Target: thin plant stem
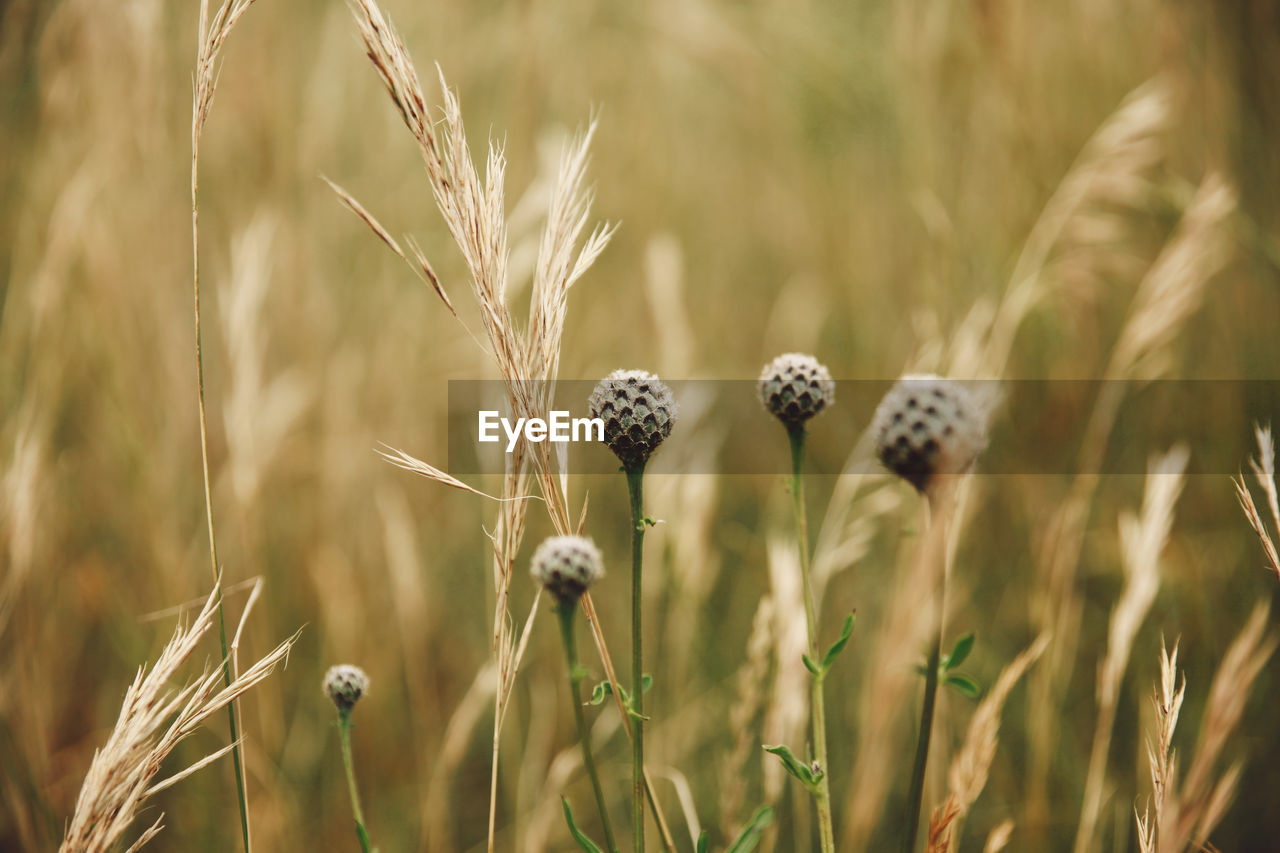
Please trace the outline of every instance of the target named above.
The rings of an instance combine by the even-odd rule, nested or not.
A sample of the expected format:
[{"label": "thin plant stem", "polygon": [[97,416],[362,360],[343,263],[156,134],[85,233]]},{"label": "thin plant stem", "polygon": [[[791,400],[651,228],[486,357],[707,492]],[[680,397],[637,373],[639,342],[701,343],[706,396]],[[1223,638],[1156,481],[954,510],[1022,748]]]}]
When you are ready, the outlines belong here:
[{"label": "thin plant stem", "polygon": [[631,516],[632,568],[632,677],[631,709],[634,714],[633,759],[633,820],[634,848],[637,853],[644,853],[644,809],[645,787],[643,756],[643,665],[642,642],[642,586],[643,544],[646,522],[643,511],[643,483],[644,461],[625,468],[630,500]]},{"label": "thin plant stem", "polygon": [[[792,480],[791,485],[797,534],[806,621],[811,660],[821,661],[816,614],[811,573],[807,518],[803,484],[803,465],[805,430],[801,423],[787,426],[792,458]],[[815,756],[821,772],[814,795],[820,834],[821,850],[825,853],[834,853],[835,848],[828,773],[829,769],[825,719],[824,673],[811,674],[811,701],[812,733]]]},{"label": "thin plant stem", "polygon": [[585,672],[578,662],[574,632],[574,618],[577,602],[562,602],[557,608],[568,667],[570,694],[579,736],[582,747],[584,764],[591,782],[603,826],[607,849],[612,853],[616,853],[617,849],[602,787],[599,778],[590,741],[590,733],[585,721],[580,688]]},{"label": "thin plant stem", "polygon": [[946,596],[947,576],[949,572],[949,550],[945,546],[956,499],[956,483],[941,477],[926,494],[924,513],[925,534],[921,543],[921,559],[933,561],[939,558],[939,548],[943,548],[944,568],[939,588],[935,594],[931,581],[929,594],[937,596],[933,602],[938,611],[933,615],[933,627],[930,650],[925,669],[925,688],[921,712],[921,718],[905,816],[906,828],[902,853],[913,853],[917,838],[936,699]]},{"label": "thin plant stem", "polygon": [[[200,300],[198,206],[198,175],[199,147],[201,123],[193,119],[191,184],[193,272],[194,337],[200,440],[204,494],[212,573],[216,584],[220,577],[213,514],[207,432],[202,345]],[[250,828],[245,774],[239,732],[237,703],[234,699],[227,707],[230,737],[244,849],[246,853],[251,851]],[[221,586],[217,587],[217,610],[224,685],[229,688],[233,680],[233,676],[227,641],[226,619]]]},{"label": "thin plant stem", "polygon": [[350,737],[352,725],[350,718],[350,710],[338,709],[338,726],[344,765],[357,833],[363,853],[370,853],[371,847],[368,833],[366,827],[356,780]]},{"label": "thin plant stem", "polygon": [[920,727],[913,767],[906,815],[907,831],[902,853],[913,853],[916,842],[926,768],[931,737],[931,729],[937,690],[941,640],[940,632],[935,631],[932,646],[926,667],[926,680]]}]

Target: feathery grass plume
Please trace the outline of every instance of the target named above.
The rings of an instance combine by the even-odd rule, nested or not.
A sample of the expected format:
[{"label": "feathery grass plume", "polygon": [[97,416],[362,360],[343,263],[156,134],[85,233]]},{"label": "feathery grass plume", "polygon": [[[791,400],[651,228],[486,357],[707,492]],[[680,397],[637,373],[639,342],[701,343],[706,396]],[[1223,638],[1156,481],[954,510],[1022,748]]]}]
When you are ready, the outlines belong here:
[{"label": "feathery grass plume", "polygon": [[[220,50],[235,26],[254,0],[224,0],[210,17],[208,0],[201,0],[198,24],[198,46],[194,83],[191,131],[190,193],[192,212],[192,273],[194,320],[194,351],[203,482],[211,568],[216,590],[221,590],[218,582],[221,570],[217,554],[209,461],[201,323],[201,294],[199,252],[199,158],[201,137],[211,111],[216,91]],[[240,744],[238,709],[233,701],[228,707],[228,719],[240,815],[242,838],[245,853],[250,853],[251,839],[245,770]],[[225,613],[219,592],[217,607],[223,666],[224,687],[230,688],[234,678],[232,657],[228,653]]]},{"label": "feathery grass plume", "polygon": [[352,806],[356,833],[364,853],[370,853],[371,844],[364,817],[356,777],[350,738],[352,712],[356,704],[369,690],[369,679],[363,670],[353,665],[335,665],[327,671],[323,680],[323,690],[335,707],[345,774]]},{"label": "feathery grass plume", "polygon": [[1027,670],[1040,658],[1048,644],[1048,637],[1042,635],[1006,666],[973,715],[963,744],[951,763],[948,775],[948,796],[944,806],[934,812],[929,838],[940,837],[937,849],[941,852],[950,849],[956,834],[956,824],[967,814],[985,787],[997,747],[1003,709],[1011,691]]},{"label": "feathery grass plume", "polygon": [[[504,382],[509,410],[517,417],[544,417],[553,396],[569,290],[597,259],[613,235],[613,226],[599,225],[583,238],[593,195],[584,182],[594,121],[565,148],[553,187],[535,269],[529,318],[522,335],[506,304],[509,255],[504,204],[505,157],[500,146],[490,142],[483,181],[475,166],[464,128],[459,101],[437,68],[443,97],[442,122],[432,121],[415,67],[401,39],[375,0],[352,0],[352,10],[368,55],[386,90],[418,145],[436,204],[470,271],[472,290],[484,324],[491,358]],[[573,534],[565,469],[554,461],[549,443],[535,444],[531,452],[523,438],[507,458],[499,516],[490,534],[496,595],[492,644],[498,679],[493,727],[488,849],[494,850],[500,737],[514,682],[537,608],[537,598],[518,636],[508,611],[510,585],[526,519],[530,462],[554,530],[561,535]],[[618,682],[589,592],[580,599],[609,680]],[[344,203],[403,259],[405,255],[366,209],[344,191],[338,191]],[[425,258],[415,250],[420,269],[452,312],[452,306]],[[644,783],[666,845],[674,845],[647,777]],[[434,468],[398,451],[402,460],[425,470]],[[614,695],[628,732],[633,731],[618,693]]]},{"label": "feathery grass plume", "polygon": [[[574,619],[580,597],[603,575],[602,557],[593,540],[579,536],[554,536],[543,541],[536,550],[531,563],[531,576],[556,600],[562,640],[565,650],[571,699],[585,766],[592,786],[606,841],[606,849],[611,853],[617,850],[607,804],[599,778],[583,709],[581,685],[587,672],[578,662],[574,629]],[[568,802],[564,799],[563,808],[572,833],[577,838],[580,832],[573,823]]]},{"label": "feathery grass plume", "polygon": [[1097,207],[1137,208],[1155,191],[1149,173],[1165,154],[1161,137],[1170,125],[1172,98],[1170,80],[1155,77],[1132,91],[1087,142],[1043,208],[1019,255],[1006,293],[993,319],[985,351],[983,376],[1003,376],[1016,334],[1030,311],[1047,295],[1051,256],[1073,221]]},{"label": "feathery grass plume", "polygon": [[[803,738],[809,714],[806,686],[806,671],[793,663],[807,653],[808,642],[797,546],[790,538],[771,533],[766,540],[766,559],[774,617],[771,629],[774,673],[762,724],[762,739],[764,743],[787,743]],[[781,762],[767,761],[763,769],[763,794],[766,802],[779,802],[787,776]]]},{"label": "feathery grass plume", "polygon": [[810,704],[813,749],[814,753],[807,776],[797,775],[793,768],[794,760],[770,747],[765,747],[782,758],[786,767],[808,787],[815,800],[821,849],[827,853],[835,850],[830,790],[824,690],[825,675],[835,656],[848,640],[852,625],[851,617],[845,624],[845,630],[831,652],[823,656],[818,632],[817,603],[814,597],[807,516],[804,493],[804,445],[808,421],[835,402],[835,386],[827,368],[809,354],[788,353],[777,357],[763,369],[758,382],[758,396],[763,407],[781,422],[787,431],[791,452],[792,469],[791,486],[809,653],[801,659],[811,675]]},{"label": "feathery grass plume", "polygon": [[1242,764],[1239,760],[1219,774],[1217,769],[1227,742],[1238,726],[1254,682],[1276,647],[1278,638],[1267,633],[1269,606],[1259,603],[1227,651],[1213,678],[1198,739],[1187,773],[1179,786],[1179,765],[1172,746],[1172,736],[1178,722],[1185,689],[1185,677],[1178,685],[1177,652],[1161,654],[1161,684],[1155,693],[1156,737],[1148,742],[1148,755],[1153,785],[1154,817],[1147,808],[1140,816],[1134,811],[1142,853],[1184,853],[1188,848],[1205,850],[1209,836],[1225,814],[1239,780]]},{"label": "feathery grass plume", "polygon": [[644,852],[644,806],[646,782],[643,755],[643,684],[642,588],[644,532],[647,526],[653,522],[644,515],[643,480],[645,467],[651,455],[670,434],[677,415],[676,402],[670,388],[655,375],[644,371],[619,369],[614,371],[597,384],[588,401],[590,416],[604,420],[604,442],[623,464],[630,499],[632,560],[632,683],[626,715],[633,720],[633,834],[636,853]]},{"label": "feathery grass plume", "polygon": [[[1103,461],[1129,381],[1156,379],[1172,365],[1171,345],[1177,334],[1201,304],[1208,281],[1226,264],[1230,245],[1228,220],[1235,207],[1235,192],[1222,176],[1212,172],[1203,180],[1175,230],[1139,284],[1124,325],[1111,354],[1078,451],[1076,473],[1067,496],[1049,524],[1036,561],[1042,580],[1032,607],[1036,625],[1054,637],[1045,666],[1032,676],[1033,707],[1056,707],[1074,664],[1067,651],[1075,648],[1083,607],[1075,582],[1088,519]],[[1053,715],[1030,713],[1030,768],[1027,802],[1027,821],[1034,834],[1043,829],[1048,768],[1053,746]]]},{"label": "feathery grass plume", "polygon": [[719,808],[720,831],[724,837],[735,837],[742,828],[741,810],[746,795],[746,765],[755,752],[759,738],[755,723],[764,705],[766,680],[770,669],[770,655],[773,645],[774,606],[772,598],[767,595],[761,598],[752,621],[752,629],[747,642],[746,660],[735,675],[736,697],[729,711],[729,730],[735,733],[734,745],[720,766],[719,774],[721,793]]},{"label": "feathery grass plume", "polygon": [[984,853],[998,853],[1007,846],[1014,828],[1014,823],[1012,819],[1007,819],[989,832],[983,849]]},{"label": "feathery grass plume", "polygon": [[263,308],[271,280],[275,236],[280,224],[277,216],[261,211],[233,242],[226,299],[220,304],[221,327],[229,358],[228,389],[223,406],[223,422],[227,437],[228,471],[235,496],[245,512],[250,508],[259,490],[265,470],[298,418],[304,413],[312,398],[312,388],[297,367],[269,377],[265,375],[266,337]]},{"label": "feathery grass plume", "polygon": [[1156,853],[1157,834],[1169,795],[1176,794],[1177,774],[1176,757],[1172,742],[1185,694],[1185,675],[1179,684],[1177,667],[1178,645],[1170,653],[1162,640],[1160,660],[1161,682],[1153,697],[1156,721],[1156,736],[1147,742],[1147,751],[1153,787],[1154,821],[1150,818],[1150,804],[1141,816],[1137,815],[1135,807],[1140,848],[1143,853]]},{"label": "feathery grass plume", "polygon": [[[1270,426],[1255,425],[1255,436],[1259,449],[1259,458],[1248,460],[1251,470],[1264,495],[1277,536],[1280,536],[1280,493],[1277,486],[1275,462],[1275,449]],[[1232,479],[1243,512],[1259,539],[1268,563],[1269,570],[1280,580],[1280,551],[1255,503],[1244,477],[1240,475]]]},{"label": "feathery grass plume", "polygon": [[[171,685],[183,663],[192,655],[211,626],[221,598],[221,585],[216,583],[200,611],[188,627],[179,626],[149,671],[143,666],[127,689],[116,724],[103,747],[97,750],[83,783],[60,849],[64,853],[96,853],[116,849],[128,827],[153,795],[182,780],[231,751],[234,744],[226,746],[159,782],[154,781],[163,763],[175,747],[201,727],[211,717],[273,673],[276,667],[286,662],[296,635],[277,646],[227,685],[219,686],[223,676],[219,670],[205,671],[196,681],[180,689]],[[130,851],[140,849],[163,829],[163,814],[130,845]]]},{"label": "feathery grass plume", "polygon": [[1098,711],[1074,850],[1079,853],[1095,848],[1097,824],[1103,801],[1107,764],[1120,689],[1136,635],[1154,600],[1160,584],[1159,559],[1165,548],[1173,522],[1174,509],[1182,490],[1189,451],[1184,445],[1176,445],[1165,454],[1150,461],[1140,516],[1125,515],[1120,518],[1121,555],[1125,578],[1123,591],[1111,614],[1106,653],[1098,668],[1096,690]]},{"label": "feathery grass plume", "polygon": [[[960,498],[957,478],[970,470],[987,443],[989,403],[973,394],[961,383],[934,376],[906,376],[895,383],[877,408],[870,430],[876,441],[876,456],[891,471],[911,484],[927,499],[926,536],[921,545],[921,560],[931,563],[947,557],[946,541]],[[923,610],[927,611],[931,640],[925,668],[925,685],[915,756],[908,792],[902,851],[913,853],[917,836],[931,736],[941,656],[942,622],[946,604],[947,571],[926,570],[931,581],[921,588],[929,603]]]}]

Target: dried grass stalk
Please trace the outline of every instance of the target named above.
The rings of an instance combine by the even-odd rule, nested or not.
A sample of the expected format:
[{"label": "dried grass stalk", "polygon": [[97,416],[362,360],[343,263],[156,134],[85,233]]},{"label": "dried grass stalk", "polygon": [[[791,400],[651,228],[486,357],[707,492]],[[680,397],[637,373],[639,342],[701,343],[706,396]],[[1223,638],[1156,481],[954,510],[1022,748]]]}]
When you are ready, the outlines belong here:
[{"label": "dried grass stalk", "polygon": [[1083,802],[1075,843],[1075,853],[1093,849],[1106,778],[1106,769],[1120,688],[1137,632],[1153,603],[1160,584],[1159,557],[1164,550],[1172,526],[1174,509],[1183,487],[1183,474],[1190,454],[1185,446],[1179,445],[1150,463],[1140,518],[1127,514],[1119,519],[1125,586],[1111,615],[1107,649],[1097,673],[1098,715],[1086,778]]},{"label": "dried grass stalk", "polygon": [[[959,821],[967,814],[985,786],[996,751],[1003,708],[1014,686],[1043,653],[1049,642],[1048,636],[1042,635],[1003,669],[994,685],[979,705],[972,718],[963,745],[951,763],[948,775],[948,796],[943,805],[934,811],[930,821],[928,850],[943,853],[953,849]],[[1012,828],[1011,822],[1006,822],[1010,832]]]},{"label": "dried grass stalk", "polygon": [[[222,668],[207,669],[196,681],[181,689],[170,686],[180,668],[210,629],[220,600],[220,587],[216,585],[190,626],[177,628],[150,671],[141,668],[126,692],[119,717],[105,745],[96,752],[84,781],[60,850],[64,853],[90,853],[114,849],[142,807],[154,795],[228,753],[236,744],[230,744],[163,780],[154,781],[166,757],[208,719],[269,676],[280,665],[285,663],[296,636],[285,641],[221,689]],[[137,850],[161,831],[163,814],[128,849]]]},{"label": "dried grass stalk", "polygon": [[[1270,427],[1256,425],[1255,436],[1259,449],[1259,458],[1249,460],[1250,468],[1265,497],[1276,532],[1280,537],[1280,497],[1278,493],[1275,466],[1275,449]],[[1267,560],[1269,569],[1280,581],[1280,552],[1259,511],[1243,476],[1232,479],[1244,514],[1258,537]]]},{"label": "dried grass stalk", "polygon": [[[505,157],[500,145],[489,142],[483,180],[473,163],[458,100],[437,68],[443,99],[441,123],[432,122],[414,64],[395,29],[374,0],[353,0],[352,7],[368,56],[420,150],[436,204],[470,272],[473,293],[482,318],[492,359],[505,386],[509,411],[516,417],[545,417],[553,398],[569,291],[594,262],[612,237],[613,227],[599,224],[583,239],[593,197],[585,182],[594,121],[565,147],[552,191],[537,259],[528,322],[521,333],[507,306],[509,254],[504,185]],[[517,638],[508,609],[509,589],[525,527],[530,464],[551,522],[558,535],[574,532],[568,501],[567,473],[563,456],[556,460],[549,442],[529,447],[522,439],[507,457],[500,514],[491,534],[496,595],[493,638],[497,683],[493,734],[488,849],[493,850],[496,815],[497,775],[500,732],[525,645]],[[616,683],[616,677],[589,593],[581,601],[608,677]],[[377,221],[345,192],[338,195],[395,251],[397,247]],[[401,452],[395,462],[441,481],[440,471]],[[656,802],[655,815],[666,844],[674,845]],[[414,254],[428,279],[437,284],[429,263],[416,249]],[[526,639],[537,609],[536,598],[522,633]],[[630,722],[615,691],[624,725],[630,733]]]},{"label": "dried grass stalk", "polygon": [[1267,632],[1269,606],[1259,603],[1225,655],[1212,682],[1197,744],[1184,781],[1178,786],[1179,765],[1171,743],[1185,693],[1185,680],[1177,684],[1177,651],[1161,654],[1161,684],[1155,695],[1156,737],[1148,743],[1148,756],[1153,783],[1155,816],[1147,809],[1135,816],[1142,853],[1182,853],[1189,848],[1209,850],[1207,839],[1227,811],[1239,779],[1242,765],[1238,760],[1220,774],[1216,772],[1229,738],[1237,729],[1254,682],[1275,649],[1278,640]]}]

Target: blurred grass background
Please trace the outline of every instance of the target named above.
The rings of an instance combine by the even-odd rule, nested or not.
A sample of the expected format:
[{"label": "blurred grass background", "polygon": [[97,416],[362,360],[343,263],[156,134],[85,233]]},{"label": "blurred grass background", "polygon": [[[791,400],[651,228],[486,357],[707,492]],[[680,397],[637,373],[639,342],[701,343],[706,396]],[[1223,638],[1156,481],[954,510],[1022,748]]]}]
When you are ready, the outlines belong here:
[{"label": "blurred grass background", "polygon": [[[839,378],[891,378],[951,337],[978,300],[998,300],[1032,225],[1085,142],[1132,89],[1161,74],[1174,96],[1150,196],[1140,208],[1109,211],[1116,263],[1055,265],[1056,289],[1016,339],[1009,374],[1026,378],[1099,376],[1141,275],[1206,171],[1224,170],[1240,191],[1231,262],[1179,339],[1176,377],[1274,379],[1280,358],[1280,3],[907,1],[903,2],[387,3],[388,8],[433,94],[432,60],[459,91],[472,137],[506,141],[515,271],[536,247],[540,182],[564,135],[599,112],[592,168],[599,216],[623,227],[572,297],[560,375],[591,380],[618,366],[651,368],[674,378],[749,378],[778,351],[813,350]],[[261,575],[267,586],[246,638],[251,655],[305,625],[289,666],[243,703],[255,841],[262,850],[347,850],[353,845],[331,715],[318,683],[330,663],[360,663],[375,685],[356,715],[355,745],[371,832],[383,850],[473,850],[483,844],[489,773],[489,702],[481,694],[492,616],[484,505],[382,464],[371,450],[381,441],[442,462],[447,379],[492,377],[472,339],[332,195],[321,172],[360,197],[394,233],[415,235],[474,329],[464,269],[435,213],[413,144],[380,90],[343,3],[261,0],[231,38],[202,157],[202,258],[215,510],[228,586]],[[112,726],[126,682],[167,638],[173,617],[144,617],[208,591],[192,354],[189,215],[190,95],[197,3],[10,0],[0,5],[0,639],[0,849],[53,849],[93,752]],[[725,759],[736,738],[725,722],[759,598],[768,590],[766,531],[788,529],[781,479],[697,477],[655,484],[649,513],[670,520],[652,535],[653,760],[681,768],[705,825],[718,831]],[[1139,637],[1120,703],[1103,847],[1133,851],[1132,808],[1150,793],[1144,743],[1160,638],[1181,637],[1189,687],[1181,737],[1189,751],[1213,667],[1255,600],[1275,595],[1226,477],[1190,482],[1166,558],[1166,583]],[[1108,478],[1094,504],[1081,572],[1085,626],[1066,706],[1027,710],[1022,688],[1012,697],[991,782],[966,826],[965,849],[1006,816],[1021,821],[1027,713],[1058,719],[1049,823],[1033,849],[1070,849],[1093,725],[1093,675],[1120,582],[1114,518],[1140,500],[1141,478]],[[1027,641],[1034,540],[1065,482],[1017,478],[985,484],[958,562],[966,584],[951,621],[981,631],[973,669],[988,682]],[[573,745],[554,630],[538,623],[504,737],[498,837],[502,849],[568,849],[564,828],[541,809],[549,763]],[[827,695],[838,827],[847,804],[864,656],[913,515],[893,509],[854,568],[832,579],[823,625],[856,606],[861,626]],[[1267,713],[1276,680],[1265,672],[1233,753],[1248,759],[1240,796],[1214,841],[1222,850],[1274,850],[1280,827],[1268,793],[1280,789],[1280,739]],[[223,762],[161,796],[167,827],[154,849],[229,850],[239,843],[230,766]],[[592,527],[614,575],[597,599],[617,656],[625,635],[625,490],[620,478],[590,482]],[[808,804],[784,785],[775,849],[797,849]],[[600,755],[617,792],[625,790],[626,750],[616,733]],[[762,796],[762,756],[751,754],[740,821]],[[955,744],[970,708],[953,700],[943,710],[943,742]],[[533,594],[521,568],[511,613],[521,619]],[[221,728],[183,749],[193,759],[220,743]],[[1230,411],[1215,414],[1232,437],[1252,427]],[[474,707],[474,728],[446,730],[458,709]],[[890,803],[904,796],[908,738]],[[820,510],[834,485],[824,478],[809,493]],[[528,548],[549,531],[533,512]],[[719,452],[712,421],[700,452]]]}]

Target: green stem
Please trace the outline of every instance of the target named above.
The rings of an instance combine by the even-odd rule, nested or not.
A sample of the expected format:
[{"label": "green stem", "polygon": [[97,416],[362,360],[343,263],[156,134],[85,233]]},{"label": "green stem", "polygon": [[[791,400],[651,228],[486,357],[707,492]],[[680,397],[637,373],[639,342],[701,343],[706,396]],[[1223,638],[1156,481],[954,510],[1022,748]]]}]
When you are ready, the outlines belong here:
[{"label": "green stem", "polygon": [[366,827],[356,780],[350,738],[350,732],[352,725],[350,719],[350,710],[338,710],[338,724],[344,765],[356,827],[356,831],[363,853],[370,853],[370,844],[369,837]]},{"label": "green stem", "polygon": [[938,683],[938,672],[940,657],[941,633],[936,630],[926,669],[926,680],[920,727],[909,792],[909,797],[906,815],[907,831],[903,853],[913,853],[917,836],[926,768],[931,737],[931,728]]},{"label": "green stem", "polygon": [[[198,165],[199,137],[198,130],[193,133],[193,150],[191,190],[192,208],[193,288],[195,353],[201,455],[205,504],[212,572],[215,583],[219,583],[220,576],[215,537],[207,434],[201,324],[199,260],[198,201]],[[232,753],[244,849],[246,853],[251,852],[250,829],[246,784],[240,741],[237,714],[238,703],[234,699],[227,706]],[[229,688],[234,680],[227,639],[226,622],[221,585],[217,593],[217,607],[224,685]]]},{"label": "green stem", "polygon": [[[808,530],[803,483],[803,463],[805,432],[803,424],[788,425],[792,462],[792,491],[797,532],[806,622],[808,632],[810,657],[815,663],[822,660],[819,645],[816,611],[811,576]],[[822,774],[814,794],[823,853],[834,853],[835,848],[831,805],[825,717],[824,675],[814,675],[811,681],[811,708],[813,737],[815,756]]]},{"label": "green stem", "polygon": [[633,834],[636,853],[644,853],[644,805],[645,793],[643,755],[643,665],[642,642],[642,587],[643,543],[646,523],[643,513],[643,474],[645,465],[643,461],[625,468],[631,507],[632,577],[632,680],[631,703],[634,712],[633,763]]},{"label": "green stem", "polygon": [[561,633],[565,649],[568,666],[571,698],[583,754],[584,764],[591,782],[603,826],[607,848],[612,853],[616,853],[617,849],[602,787],[598,775],[590,741],[590,734],[585,721],[580,686],[585,674],[578,662],[574,632],[574,617],[577,602],[561,602],[557,609],[560,619]]}]

